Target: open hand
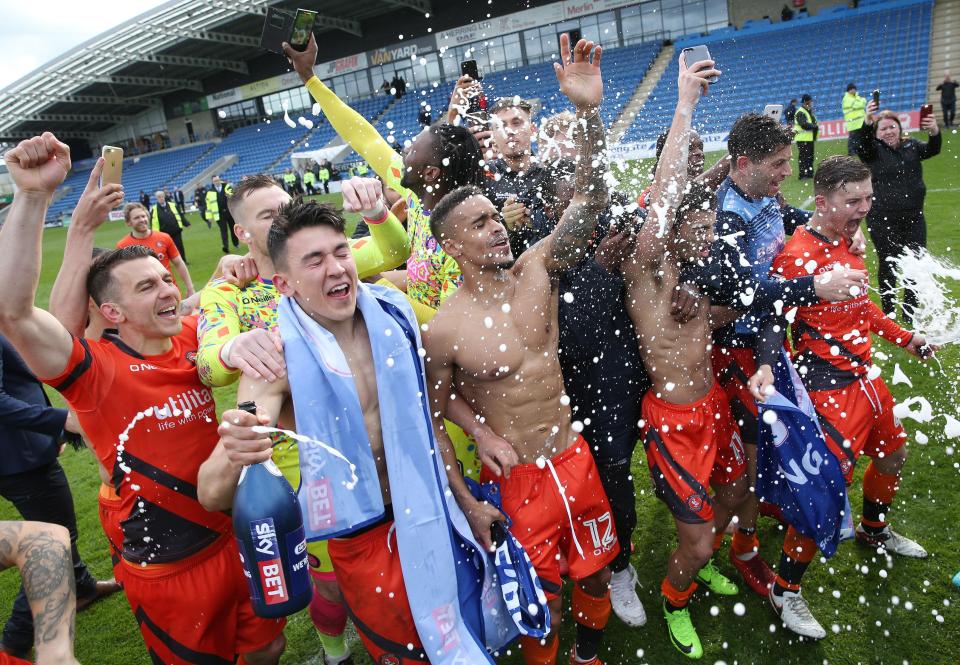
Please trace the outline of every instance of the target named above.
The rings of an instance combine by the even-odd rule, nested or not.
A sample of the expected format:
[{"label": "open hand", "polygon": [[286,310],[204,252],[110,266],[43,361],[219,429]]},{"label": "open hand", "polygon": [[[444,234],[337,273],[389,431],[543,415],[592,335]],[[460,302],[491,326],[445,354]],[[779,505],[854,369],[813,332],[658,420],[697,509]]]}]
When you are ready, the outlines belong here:
[{"label": "open hand", "polygon": [[283,344],[278,334],[260,328],[256,328],[237,335],[229,344],[229,357],[224,357],[223,361],[228,365],[239,369],[247,376],[254,379],[272,382],[285,375],[285,358],[283,352]]},{"label": "open hand", "polygon": [[814,277],[814,288],[818,297],[829,302],[838,302],[848,300],[859,296],[866,292],[867,280],[867,271],[846,268],[842,266],[837,266],[830,271]]},{"label": "open hand", "polygon": [[60,141],[50,132],[45,132],[40,136],[22,141],[14,148],[5,153],[4,158],[8,171],[16,186],[21,192],[48,195],[53,193],[63,182],[71,168],[70,148]]},{"label": "open hand", "polygon": [[589,41],[581,39],[571,51],[569,34],[563,33],[560,38],[561,63],[554,63],[554,68],[561,90],[574,105],[578,112],[591,114],[598,109],[603,97],[603,85],[600,67],[602,48]]}]

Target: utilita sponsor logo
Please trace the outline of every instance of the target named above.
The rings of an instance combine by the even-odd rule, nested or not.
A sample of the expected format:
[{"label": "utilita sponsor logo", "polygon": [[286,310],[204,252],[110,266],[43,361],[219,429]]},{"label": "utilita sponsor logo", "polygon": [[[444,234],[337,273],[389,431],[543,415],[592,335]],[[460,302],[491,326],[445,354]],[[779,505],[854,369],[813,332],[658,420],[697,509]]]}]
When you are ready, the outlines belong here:
[{"label": "utilita sponsor logo", "polygon": [[153,414],[156,419],[161,420],[173,417],[179,417],[188,411],[192,412],[200,410],[204,407],[213,403],[214,399],[212,394],[207,388],[200,390],[192,389],[168,398],[164,404],[153,406]]},{"label": "utilita sponsor logo", "polygon": [[288,601],[288,595],[281,563],[276,533],[272,518],[267,518],[251,522],[251,533],[254,540],[261,585],[263,589],[266,605],[272,605]]}]

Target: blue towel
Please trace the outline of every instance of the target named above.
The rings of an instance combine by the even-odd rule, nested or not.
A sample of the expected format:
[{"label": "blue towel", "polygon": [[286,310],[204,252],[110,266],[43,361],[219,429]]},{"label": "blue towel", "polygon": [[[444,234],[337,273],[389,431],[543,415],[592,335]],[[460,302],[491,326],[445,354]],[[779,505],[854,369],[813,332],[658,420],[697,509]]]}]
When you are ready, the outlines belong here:
[{"label": "blue towel", "polygon": [[[486,649],[497,650],[518,635],[504,603],[493,569],[448,488],[443,462],[433,435],[419,337],[413,312],[402,293],[382,286],[359,284],[357,305],[368,330],[377,383],[382,432],[400,561],[405,585],[419,637],[432,663],[494,663]],[[354,466],[316,444],[300,443],[299,450],[302,481],[299,494],[308,540],[321,540],[347,535],[385,516],[380,485],[352,373],[334,337],[304,312],[294,300],[282,297],[279,307],[279,328],[283,341],[298,433],[329,444]]]},{"label": "blue towel", "polygon": [[[837,549],[845,519],[850,520],[850,510],[844,477],[839,462],[826,445],[812,402],[786,354],[781,350],[781,361],[774,370],[776,394],[767,397],[766,403],[758,403],[759,419],[757,494],[761,499],[777,505],[782,509],[786,519],[798,532],[814,540],[825,556],[831,557]],[[777,418],[769,425],[764,415],[771,411]]]}]

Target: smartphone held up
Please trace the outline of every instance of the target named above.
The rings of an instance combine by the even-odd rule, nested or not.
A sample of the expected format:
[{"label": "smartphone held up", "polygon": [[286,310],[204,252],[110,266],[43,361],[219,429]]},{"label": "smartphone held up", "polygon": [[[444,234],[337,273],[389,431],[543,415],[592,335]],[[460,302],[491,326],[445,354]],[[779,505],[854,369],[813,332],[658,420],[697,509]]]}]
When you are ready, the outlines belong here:
[{"label": "smartphone held up", "polygon": [[305,50],[309,42],[317,16],[317,12],[303,9],[298,9],[294,12],[275,7],[268,7],[260,40],[260,48],[283,55],[282,43],[286,42],[294,49],[300,51]]},{"label": "smartphone held up", "polygon": [[[713,60],[706,45],[698,45],[696,46],[683,48],[685,66],[686,65],[689,69],[694,63],[709,60]],[[714,84],[719,80],[719,76],[713,76],[707,79],[708,84]]]},{"label": "smartphone held up", "polygon": [[111,184],[122,185],[122,179],[123,148],[106,145],[102,147],[101,153],[104,163],[100,178],[100,187]]}]

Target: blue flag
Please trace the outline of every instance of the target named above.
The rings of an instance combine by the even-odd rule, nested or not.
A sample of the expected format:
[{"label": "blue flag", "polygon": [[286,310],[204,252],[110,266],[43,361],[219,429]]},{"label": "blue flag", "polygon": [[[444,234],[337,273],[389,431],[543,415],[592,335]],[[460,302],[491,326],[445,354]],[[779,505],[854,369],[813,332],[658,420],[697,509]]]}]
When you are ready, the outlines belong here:
[{"label": "blue flag", "polygon": [[761,499],[779,506],[788,522],[801,534],[814,540],[825,556],[830,557],[834,554],[841,539],[841,530],[851,519],[845,481],[839,462],[826,445],[813,405],[786,354],[781,351],[781,362],[774,372],[776,393],[768,397],[765,403],[758,403],[759,419],[757,494]]}]

